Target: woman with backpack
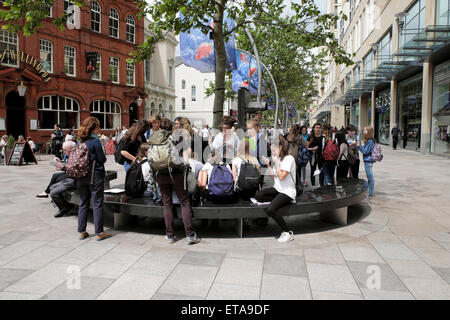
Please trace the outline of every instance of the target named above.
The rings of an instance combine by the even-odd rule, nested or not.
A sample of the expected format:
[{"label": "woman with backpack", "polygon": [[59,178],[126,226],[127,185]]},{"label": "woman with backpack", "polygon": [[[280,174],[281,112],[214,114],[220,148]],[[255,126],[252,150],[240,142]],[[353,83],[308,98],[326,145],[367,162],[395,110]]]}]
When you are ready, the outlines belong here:
[{"label": "woman with backpack", "polygon": [[[152,168],[155,174],[157,183],[161,192],[164,209],[164,217],[166,228],[166,240],[170,243],[175,243],[175,236],[173,226],[173,207],[172,194],[174,190],[180,202],[182,217],[187,241],[190,245],[201,241],[192,227],[192,213],[188,191],[185,187],[184,168],[182,165],[178,166],[172,166],[162,169],[156,168],[154,160],[157,153],[163,154],[166,149],[170,150],[175,147],[172,136],[172,122],[168,119],[161,119],[160,132],[151,135],[149,142],[150,146],[148,159],[150,159]],[[177,159],[169,158],[177,156],[176,153],[171,153],[166,161],[174,162],[177,161],[183,162],[183,159]],[[187,151],[183,155],[187,161]]]},{"label": "woman with backpack", "polygon": [[94,117],[89,117],[83,121],[78,130],[78,135],[83,143],[89,148],[89,157],[91,168],[89,174],[84,177],[78,179],[77,186],[80,199],[78,214],[78,231],[80,240],[86,239],[89,235],[86,231],[87,221],[91,201],[92,199],[92,207],[94,215],[94,220],[96,239],[98,241],[108,238],[112,236],[104,232],[103,227],[103,205],[104,185],[105,169],[104,164],[106,160],[101,143],[97,136],[100,131],[100,123],[98,119]]},{"label": "woman with backpack", "polygon": [[128,129],[121,141],[120,150],[121,155],[125,158],[124,166],[125,172],[129,169],[133,161],[135,161],[139,148],[141,144],[146,142],[145,134],[150,127],[150,123],[145,120],[139,120]]},{"label": "woman with backpack", "polygon": [[283,136],[279,136],[277,143],[272,143],[271,149],[273,168],[271,166],[270,159],[264,158],[270,174],[274,182],[273,187],[264,189],[256,193],[255,197],[258,202],[270,202],[270,205],[264,209],[267,215],[273,218],[282,231],[278,241],[282,243],[294,240],[292,231],[290,231],[284,219],[278,212],[279,209],[291,203],[295,203],[296,195],[296,162],[295,158],[288,154],[289,147],[288,142]]},{"label": "woman with backpack", "polygon": [[311,182],[312,186],[315,186],[315,177],[316,169],[320,171],[319,178],[320,186],[324,186],[324,177],[322,168],[323,166],[323,149],[325,145],[324,137],[322,136],[321,127],[321,123],[315,123],[311,131],[311,135],[308,137],[307,144],[307,149],[311,154],[310,164],[311,172]]},{"label": "woman with backpack", "polygon": [[324,183],[326,185],[335,185],[334,179],[335,169],[339,154],[339,149],[333,136],[331,124],[325,123],[323,126],[323,132],[325,140],[325,145],[323,153],[324,163],[323,161]]},{"label": "woman with backpack", "polygon": [[350,125],[346,128],[347,134],[348,153],[349,173],[352,178],[358,179],[359,173],[360,162],[359,155],[358,144],[360,139],[356,133],[356,128],[352,125]]},{"label": "woman with backpack", "polygon": [[348,144],[345,135],[345,131],[338,131],[336,135],[337,142],[339,147],[340,151],[337,164],[337,172],[336,174],[337,178],[337,182],[338,180],[339,182],[340,178],[347,178],[348,173],[349,169],[348,156]]},{"label": "woman with backpack", "polygon": [[303,184],[304,188],[308,186],[306,179],[306,167],[309,160],[310,156],[309,152],[307,148],[308,131],[306,126],[301,126],[300,129],[300,134],[299,138],[300,142],[299,151],[297,158],[297,171],[298,177]]},{"label": "woman with backpack", "polygon": [[236,157],[232,160],[232,171],[233,179],[235,183],[235,188],[237,192],[240,197],[247,200],[252,197],[254,197],[256,192],[259,190],[260,180],[260,166],[258,160],[250,155],[250,138],[246,138],[241,141],[238,147],[238,153]]},{"label": "woman with backpack", "polygon": [[363,154],[363,159],[369,187],[369,197],[373,197],[374,187],[374,181],[372,169],[373,163],[371,156],[376,143],[374,139],[374,131],[373,127],[369,126],[364,128],[364,143],[363,147],[359,141],[358,146],[359,151]]}]

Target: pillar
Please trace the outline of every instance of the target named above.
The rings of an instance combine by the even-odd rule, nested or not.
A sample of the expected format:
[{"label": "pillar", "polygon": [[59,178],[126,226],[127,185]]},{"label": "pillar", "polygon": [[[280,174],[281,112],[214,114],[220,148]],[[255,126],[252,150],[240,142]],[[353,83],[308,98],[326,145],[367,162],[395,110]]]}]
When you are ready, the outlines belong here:
[{"label": "pillar", "polygon": [[371,104],[371,110],[368,111],[371,112],[371,121],[370,126],[372,126],[375,130],[375,107],[376,91],[374,90],[372,90],[371,99],[372,103]]},{"label": "pillar", "polygon": [[420,140],[420,151],[427,154],[430,152],[431,136],[432,111],[433,93],[433,64],[430,62],[423,62],[423,76],[422,109],[421,121]]},{"label": "pillar", "polygon": [[369,108],[368,104],[369,100],[368,97],[366,97],[360,96],[359,105],[359,117],[358,128],[361,132],[362,131],[364,127],[368,125],[368,108]]},{"label": "pillar", "polygon": [[[391,96],[390,119],[390,125],[389,127],[391,131],[392,129],[394,124],[398,124],[398,128],[400,128],[400,126],[398,123],[397,114],[397,81],[395,80],[391,80],[391,88],[390,92]],[[392,136],[393,135],[389,134],[389,144],[392,148]]]}]

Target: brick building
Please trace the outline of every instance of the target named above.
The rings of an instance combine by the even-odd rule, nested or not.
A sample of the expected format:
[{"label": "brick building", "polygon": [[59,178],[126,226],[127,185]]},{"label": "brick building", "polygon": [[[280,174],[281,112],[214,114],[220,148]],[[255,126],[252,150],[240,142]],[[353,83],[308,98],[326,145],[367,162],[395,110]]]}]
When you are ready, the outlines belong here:
[{"label": "brick building", "polygon": [[[77,128],[82,121],[91,115],[99,118],[104,133],[111,132],[117,127],[130,125],[134,120],[143,118],[146,94],[144,90],[144,68],[142,63],[128,64],[126,60],[139,43],[144,42],[144,20],[137,18],[138,9],[132,1],[92,0],[87,7],[77,8],[70,1],[57,0],[49,11],[49,17],[35,34],[29,37],[0,30],[0,135],[11,134],[17,139],[18,135],[32,136],[35,142],[45,142],[49,139],[55,123],[59,123],[62,129]],[[65,10],[75,18],[68,21],[67,28],[63,32],[51,22],[52,17],[60,17]],[[97,69],[91,73],[87,72],[89,54]],[[22,89],[26,87],[24,97]]]}]

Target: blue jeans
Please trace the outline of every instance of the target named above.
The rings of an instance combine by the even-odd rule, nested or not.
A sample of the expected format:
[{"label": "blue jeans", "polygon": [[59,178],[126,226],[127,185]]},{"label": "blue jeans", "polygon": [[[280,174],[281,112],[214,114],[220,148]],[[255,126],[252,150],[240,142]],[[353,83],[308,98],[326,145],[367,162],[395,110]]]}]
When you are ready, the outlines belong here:
[{"label": "blue jeans", "polygon": [[369,189],[369,196],[372,196],[374,191],[374,181],[372,169],[373,163],[371,162],[364,162],[365,169],[368,181]]},{"label": "blue jeans", "polygon": [[324,182],[325,186],[331,184],[335,185],[334,184],[334,175],[335,171],[336,163],[331,161],[325,161],[323,166],[324,178]]},{"label": "blue jeans", "polygon": [[124,164],[124,168],[126,173],[130,167],[130,164],[127,164],[129,163],[125,161]]}]

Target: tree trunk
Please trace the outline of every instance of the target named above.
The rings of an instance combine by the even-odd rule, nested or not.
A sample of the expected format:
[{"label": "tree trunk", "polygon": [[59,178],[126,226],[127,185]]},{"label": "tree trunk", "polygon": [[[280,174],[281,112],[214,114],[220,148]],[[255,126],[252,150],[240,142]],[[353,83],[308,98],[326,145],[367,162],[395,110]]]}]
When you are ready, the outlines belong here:
[{"label": "tree trunk", "polygon": [[225,98],[225,85],[226,63],[226,55],[225,44],[223,34],[223,21],[225,4],[228,0],[216,0],[214,19],[214,42],[216,58],[215,87],[215,94],[213,112],[213,127],[218,129],[220,128],[223,115],[223,109]]}]

